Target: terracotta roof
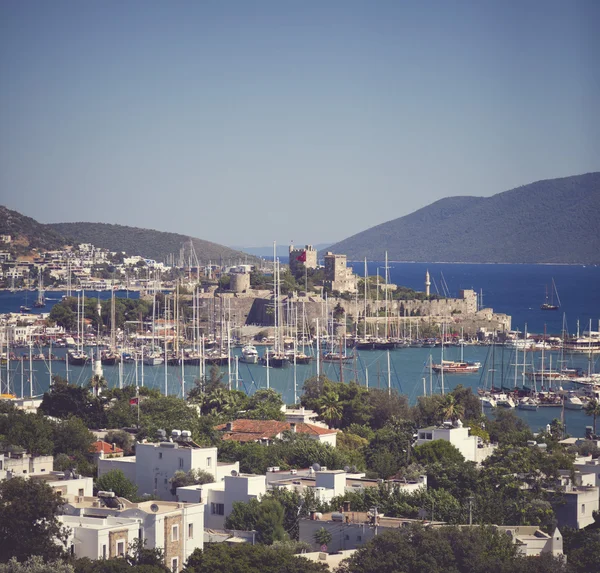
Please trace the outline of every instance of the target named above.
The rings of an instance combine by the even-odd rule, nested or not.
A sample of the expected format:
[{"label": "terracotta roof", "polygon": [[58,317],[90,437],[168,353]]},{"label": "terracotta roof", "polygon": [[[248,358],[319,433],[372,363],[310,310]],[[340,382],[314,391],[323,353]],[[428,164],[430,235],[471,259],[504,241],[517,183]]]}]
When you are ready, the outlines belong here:
[{"label": "terracotta roof", "polygon": [[[268,439],[272,439],[285,431],[291,430],[291,424],[288,422],[284,422],[272,420],[254,420],[242,419],[231,422],[231,430],[226,423],[215,426],[215,430],[224,431],[223,440],[246,441],[256,441],[264,438]],[[296,423],[295,428],[297,433],[306,434],[314,436],[335,434],[337,431],[306,423]]]},{"label": "terracotta roof", "polygon": [[113,450],[113,445],[102,440],[94,441],[90,447],[90,452],[95,453],[113,454],[116,453],[123,453],[123,450],[116,446]]}]

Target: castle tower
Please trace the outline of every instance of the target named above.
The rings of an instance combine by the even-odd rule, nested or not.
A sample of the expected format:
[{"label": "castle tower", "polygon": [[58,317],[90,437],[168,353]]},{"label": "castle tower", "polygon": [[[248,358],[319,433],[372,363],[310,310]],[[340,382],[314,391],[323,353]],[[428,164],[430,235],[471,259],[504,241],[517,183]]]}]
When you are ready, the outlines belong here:
[{"label": "castle tower", "polygon": [[427,297],[431,296],[430,295],[430,284],[431,286],[430,276],[428,270],[426,271],[425,284],[425,292]]}]

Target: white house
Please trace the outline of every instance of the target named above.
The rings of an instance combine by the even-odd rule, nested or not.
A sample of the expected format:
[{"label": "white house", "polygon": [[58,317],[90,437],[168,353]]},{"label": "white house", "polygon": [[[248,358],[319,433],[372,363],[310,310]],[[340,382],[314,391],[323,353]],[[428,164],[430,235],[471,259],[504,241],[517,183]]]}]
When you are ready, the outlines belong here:
[{"label": "white house", "polygon": [[493,453],[498,446],[494,444],[485,444],[479,436],[471,436],[469,432],[470,428],[464,426],[459,419],[454,426],[450,423],[446,423],[441,426],[432,426],[418,430],[418,436],[415,445],[419,446],[435,440],[444,440],[449,442],[458,449],[467,461],[472,461],[479,464]]},{"label": "white house", "polygon": [[[369,488],[377,488],[381,485],[379,480],[360,477],[365,474],[349,474],[342,470],[319,470],[308,476],[290,476],[280,480],[270,482],[269,486],[273,488],[282,488],[301,493],[306,489],[312,489],[318,499],[323,502],[327,502],[348,492],[364,491]],[[427,476],[420,476],[416,481],[395,480],[389,480],[385,482],[393,489],[409,493],[414,492],[421,488],[427,488]]]},{"label": "white house", "polygon": [[215,481],[219,482],[233,471],[239,471],[239,462],[231,463],[225,463],[217,462],[217,447],[203,448],[191,441],[189,432],[174,430],[171,441],[162,441],[158,443],[136,443],[136,455],[119,458],[99,458],[98,463],[98,476],[103,475],[112,469],[120,469],[132,481],[137,485],[139,495],[152,494],[166,500],[172,500],[176,499],[175,492],[171,492],[171,479],[177,471],[203,470],[213,475]]},{"label": "white house", "polygon": [[68,546],[71,552],[77,557],[87,556],[93,559],[122,555],[135,539],[141,539],[147,548],[158,548],[164,551],[166,565],[174,572],[178,572],[196,548],[202,549],[204,536],[204,506],[200,504],[188,504],[165,501],[147,501],[140,503],[133,503],[123,498],[119,498],[108,492],[104,492],[97,497],[78,497],[63,506],[63,514],[60,518],[71,530]]},{"label": "white house", "polygon": [[177,488],[177,499],[182,502],[195,503],[202,503],[205,508],[205,529],[224,529],[225,519],[233,509],[233,503],[238,502],[246,503],[253,499],[259,499],[266,493],[266,475],[240,474],[234,471],[235,475],[225,476],[223,481],[214,483],[194,486],[189,486]]},{"label": "white house", "polygon": [[53,456],[33,456],[21,449],[6,449],[0,453],[0,480],[12,477],[28,477],[38,475],[47,475],[51,473],[53,469]]}]

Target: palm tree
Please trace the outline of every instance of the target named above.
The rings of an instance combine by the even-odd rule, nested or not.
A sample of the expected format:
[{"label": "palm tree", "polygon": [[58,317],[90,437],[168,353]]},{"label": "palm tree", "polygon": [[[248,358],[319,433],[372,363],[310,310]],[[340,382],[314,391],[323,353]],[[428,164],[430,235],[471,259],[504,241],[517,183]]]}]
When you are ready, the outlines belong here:
[{"label": "palm tree", "polygon": [[342,409],[339,403],[339,395],[335,392],[330,390],[324,393],[321,398],[319,410],[322,417],[330,426],[335,424],[342,418]]},{"label": "palm tree", "polygon": [[597,419],[600,415],[600,403],[597,399],[593,399],[585,406],[585,413],[589,416],[593,416],[593,430],[595,436],[596,434],[596,423]]},{"label": "palm tree", "polygon": [[439,406],[438,414],[442,422],[446,420],[450,420],[454,422],[464,416],[464,407],[456,401],[454,394],[446,394],[443,399]]},{"label": "palm tree", "polygon": [[88,387],[92,390],[93,395],[96,397],[99,395],[102,388],[107,388],[108,384],[104,376],[100,376],[96,374],[94,374],[88,383]]}]

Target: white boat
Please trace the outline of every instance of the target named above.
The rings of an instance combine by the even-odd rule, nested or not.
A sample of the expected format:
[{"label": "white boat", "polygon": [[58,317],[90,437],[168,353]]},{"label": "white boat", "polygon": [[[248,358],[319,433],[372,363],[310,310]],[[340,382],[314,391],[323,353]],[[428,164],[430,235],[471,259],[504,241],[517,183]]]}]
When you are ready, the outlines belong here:
[{"label": "white boat", "polygon": [[523,397],[518,403],[517,408],[523,410],[538,410],[538,402],[535,398],[529,397]]},{"label": "white boat", "polygon": [[497,406],[503,408],[515,408],[515,403],[512,397],[504,393],[494,395],[496,402]]},{"label": "white boat", "polygon": [[565,409],[574,410],[579,410],[583,409],[583,403],[581,399],[577,396],[572,395],[565,399],[564,404]]},{"label": "white boat", "polygon": [[241,354],[239,361],[245,363],[254,364],[258,363],[259,357],[256,347],[253,345],[249,344],[242,347]]},{"label": "white boat", "polygon": [[164,363],[164,358],[160,353],[156,352],[152,352],[144,356],[143,361],[145,365],[156,366],[160,365]]},{"label": "white boat", "polygon": [[489,396],[480,396],[480,400],[484,408],[496,408],[497,406],[496,400],[493,397]]}]

